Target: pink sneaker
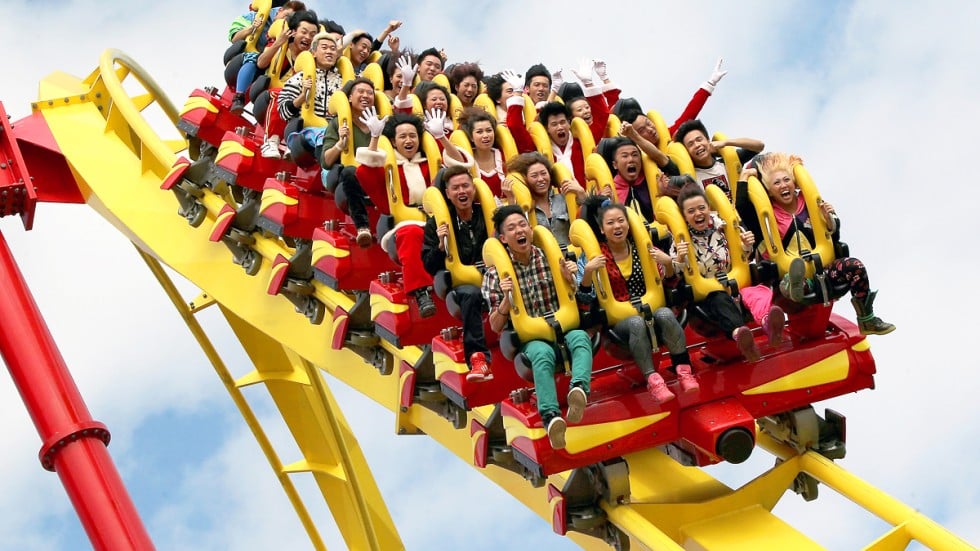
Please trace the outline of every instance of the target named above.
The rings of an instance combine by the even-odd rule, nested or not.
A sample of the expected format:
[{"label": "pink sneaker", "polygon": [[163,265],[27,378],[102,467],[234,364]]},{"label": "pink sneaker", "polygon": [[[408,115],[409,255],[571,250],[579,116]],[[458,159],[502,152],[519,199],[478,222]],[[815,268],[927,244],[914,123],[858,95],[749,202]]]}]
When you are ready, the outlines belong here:
[{"label": "pink sneaker", "polygon": [[485,355],[481,352],[474,352],[470,358],[470,371],[466,376],[466,380],[470,382],[485,382],[493,379],[493,374],[486,360]]},{"label": "pink sneaker", "polygon": [[782,343],[785,324],[785,315],[782,309],[778,306],[772,306],[769,312],[764,318],[762,326],[764,333],[768,336],[768,341],[771,346],[777,346]]},{"label": "pink sneaker", "polygon": [[699,391],[699,384],[692,372],[691,366],[687,364],[679,364],[676,368],[678,383],[682,392],[686,393],[690,393]]},{"label": "pink sneaker", "polygon": [[739,350],[747,361],[754,362],[760,360],[760,353],[755,343],[754,338],[749,327],[742,326],[735,329],[733,333],[733,338],[737,344]]},{"label": "pink sneaker", "polygon": [[647,389],[657,404],[661,404],[674,399],[675,395],[668,389],[662,376],[655,372],[647,376]]}]

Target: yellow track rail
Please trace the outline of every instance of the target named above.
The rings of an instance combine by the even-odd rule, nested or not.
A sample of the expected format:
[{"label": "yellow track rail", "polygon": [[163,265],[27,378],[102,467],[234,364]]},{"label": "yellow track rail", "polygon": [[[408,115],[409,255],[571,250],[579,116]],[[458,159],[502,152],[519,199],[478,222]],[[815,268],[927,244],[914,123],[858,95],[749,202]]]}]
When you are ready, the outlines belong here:
[{"label": "yellow track rail", "polygon": [[[155,102],[173,124],[178,112],[156,84],[138,65],[117,50],[105,51],[98,69],[83,81],[58,72],[41,82],[40,100],[32,106],[44,116],[87,202],[135,244],[208,357],[262,448],[316,548],[324,548],[315,524],[289,478],[292,473],[312,473],[350,549],[395,549],[403,546],[356,440],[321,375],[325,370],[395,413],[395,433],[424,433],[467,462],[472,458],[470,436],[425,407],[414,405],[405,411],[399,409],[400,381],[397,375],[383,376],[373,367],[351,368],[362,360],[352,352],[330,350],[334,325],[329,315],[336,306],[351,309],[353,297],[314,283],[317,298],[326,305],[328,316],[321,325],[311,325],[286,299],[265,293],[272,259],[279,253],[288,258],[293,252],[277,240],[258,235],[255,248],[265,259],[257,276],[249,277],[231,261],[228,249],[207,239],[209,229],[225,200],[206,189],[203,199],[210,217],[197,229],[176,214],[177,204],[172,194],[159,190],[184,142],[162,140],[141,114]],[[879,550],[902,549],[912,540],[934,549],[965,550],[971,547],[951,533],[813,452],[799,455],[760,434],[760,444],[786,460],[736,491],[699,469],[681,466],[656,449],[626,456],[630,471],[631,504],[602,504],[611,521],[628,537],[633,549],[816,549],[820,546],[770,512],[797,475],[804,471],[872,512],[894,527],[865,549]],[[286,465],[281,461],[241,392],[242,386],[264,384],[279,409],[303,456]],[[234,381],[193,314],[210,304],[217,304],[256,368]],[[550,523],[551,511],[544,488],[535,488],[511,471],[491,466],[480,472]],[[178,294],[161,263],[194,283],[203,294],[189,304]],[[422,352],[416,347],[400,349],[383,344],[398,362],[414,364]],[[571,532],[568,536],[585,548],[608,548],[601,540]],[[121,83],[131,75],[147,92],[131,97]],[[468,415],[483,422],[491,411],[481,407]],[[548,480],[560,489],[565,481],[565,472]]]}]

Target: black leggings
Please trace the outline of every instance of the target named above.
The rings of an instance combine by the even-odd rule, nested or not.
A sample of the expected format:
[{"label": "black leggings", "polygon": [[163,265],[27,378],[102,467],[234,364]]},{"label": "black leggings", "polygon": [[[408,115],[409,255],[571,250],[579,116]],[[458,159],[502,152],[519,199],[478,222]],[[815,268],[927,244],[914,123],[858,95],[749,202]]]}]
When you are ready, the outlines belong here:
[{"label": "black leggings", "polygon": [[703,300],[695,304],[695,308],[700,310],[708,320],[718,325],[722,330],[727,338],[731,339],[735,329],[745,324],[740,310],[731,296],[727,293],[723,291],[716,291],[711,293]]}]

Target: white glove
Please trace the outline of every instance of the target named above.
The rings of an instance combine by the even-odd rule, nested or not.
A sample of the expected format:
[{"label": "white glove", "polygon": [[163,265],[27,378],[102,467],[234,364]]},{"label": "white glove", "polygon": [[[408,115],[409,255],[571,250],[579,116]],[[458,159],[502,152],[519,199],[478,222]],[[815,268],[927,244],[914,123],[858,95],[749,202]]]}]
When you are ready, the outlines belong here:
[{"label": "white glove", "polygon": [[721,66],[724,59],[719,58],[711,75],[706,82],[704,87],[708,92],[713,92],[715,87],[726,74],[729,71],[722,71]]},{"label": "white glove", "polygon": [[524,87],[524,80],[519,76],[512,70],[506,70],[501,72],[501,75],[507,83],[514,87],[514,93],[522,94]]},{"label": "white glove", "polygon": [[593,70],[600,80],[604,82],[608,80],[607,66],[605,61],[601,59],[593,59]]},{"label": "white glove", "polygon": [[396,66],[402,75],[403,81],[403,86],[411,87],[419,65],[413,65],[410,56],[404,55],[396,62]]},{"label": "white glove", "polygon": [[359,119],[368,129],[372,138],[378,137],[382,134],[387,118],[379,119],[377,115],[377,111],[375,107],[369,107],[363,111]]},{"label": "white glove", "polygon": [[431,110],[425,111],[425,119],[424,126],[425,130],[431,134],[436,140],[440,140],[446,136],[446,112],[440,109],[433,109]]},{"label": "white glove", "polygon": [[578,70],[572,68],[572,71],[581,82],[584,88],[588,88],[593,86],[592,75],[593,65],[591,61],[582,58]]},{"label": "white glove", "polygon": [[551,74],[552,82],[551,88],[552,92],[557,94],[560,88],[564,82],[562,73],[564,69],[559,68]]}]

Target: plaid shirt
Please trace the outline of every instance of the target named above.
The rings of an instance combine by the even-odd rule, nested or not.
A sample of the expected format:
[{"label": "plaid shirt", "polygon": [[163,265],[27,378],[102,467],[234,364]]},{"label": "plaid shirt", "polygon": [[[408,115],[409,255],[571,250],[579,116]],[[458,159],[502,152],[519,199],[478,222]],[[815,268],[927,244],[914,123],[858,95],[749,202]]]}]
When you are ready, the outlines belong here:
[{"label": "plaid shirt", "polygon": [[[516,261],[511,254],[515,275],[527,312],[530,316],[539,317],[557,311],[559,304],[557,292],[543,252],[538,247],[532,246],[529,263],[525,265]],[[484,275],[482,289],[483,295],[492,309],[498,308],[504,297],[504,293],[500,289],[500,280],[495,267],[489,267]]]}]

